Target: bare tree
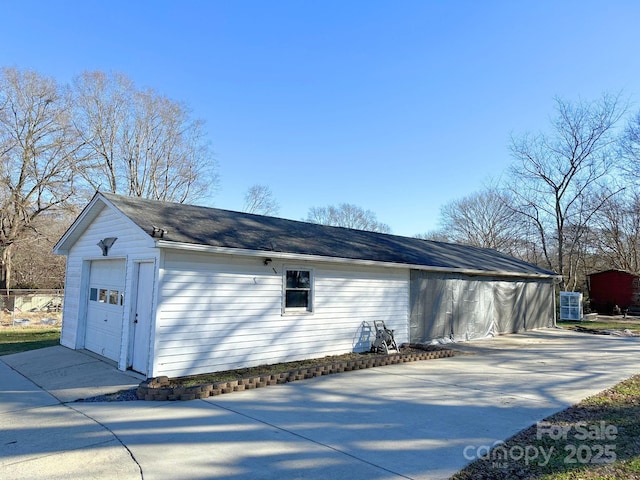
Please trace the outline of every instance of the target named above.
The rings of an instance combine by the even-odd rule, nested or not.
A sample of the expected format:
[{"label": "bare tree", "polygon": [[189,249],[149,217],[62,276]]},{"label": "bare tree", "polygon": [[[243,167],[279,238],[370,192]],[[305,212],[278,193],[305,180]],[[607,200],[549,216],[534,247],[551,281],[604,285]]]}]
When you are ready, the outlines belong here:
[{"label": "bare tree", "polygon": [[107,189],[112,192],[133,196],[178,202],[193,201],[212,192],[218,181],[215,162],[211,155],[205,136],[203,121],[191,118],[187,107],[151,90],[138,90],[129,78],[121,74],[108,75],[102,72],[86,72],[75,79],[73,88],[75,111],[74,118],[77,130],[84,142],[84,152],[91,161],[91,168],[86,171],[85,180],[94,189]]},{"label": "bare tree", "polygon": [[122,174],[122,166],[121,137],[133,100],[134,87],[132,81],[126,76],[119,74],[108,75],[102,72],[86,72],[75,78],[73,83],[74,105],[73,121],[79,136],[82,140],[84,153],[91,161],[90,167],[83,172],[83,177],[93,190],[104,190],[115,193],[120,191],[125,180]]},{"label": "bare tree", "polygon": [[275,199],[272,192],[268,186],[256,184],[250,187],[245,194],[243,212],[265,215],[277,215],[279,211],[279,204]]},{"label": "bare tree", "polygon": [[374,212],[362,208],[352,204],[343,203],[338,206],[318,207],[314,207],[310,208],[307,216],[306,221],[326,225],[339,226],[349,228],[384,233],[391,233],[391,228],[387,225],[378,221]]},{"label": "bare tree", "polygon": [[627,161],[622,164],[622,169],[624,173],[629,174],[637,180],[640,180],[640,112],[638,112],[629,120],[623,133],[620,140],[620,154]]},{"label": "bare tree", "polygon": [[512,182],[509,188],[513,197],[512,208],[521,215],[527,217],[536,230],[546,266],[563,276],[562,289],[571,285],[577,263],[581,257],[577,253],[579,243],[582,239],[593,216],[602,206],[607,197],[594,201],[594,193],[602,190],[606,185],[614,166],[613,148],[615,144],[614,128],[626,110],[619,97],[605,94],[598,100],[591,102],[570,102],[556,98],[556,115],[551,124],[552,128],[550,134],[525,135],[512,139],[511,152],[515,161],[510,170]]},{"label": "bare tree", "polygon": [[23,235],[12,245],[11,260],[14,270],[13,288],[63,288],[65,276],[65,257],[53,254],[53,247],[57,241],[61,237],[72,222],[76,215],[70,211],[55,211],[44,213],[33,221],[32,228]]},{"label": "bare tree", "polygon": [[511,202],[508,193],[501,192],[496,188],[490,187],[481,191],[451,202],[441,208],[440,217],[441,231],[445,232],[450,241],[486,248],[490,248],[513,255],[517,255],[523,235],[523,223],[521,217],[509,206]]},{"label": "bare tree", "polygon": [[15,242],[36,229],[35,220],[46,212],[64,207],[75,193],[74,176],[78,169],[78,141],[71,126],[68,97],[53,79],[43,77],[32,71],[22,71],[11,68],[3,68],[0,72],[0,250],[2,262],[2,274],[0,278],[0,287],[10,288],[12,279],[11,250]]},{"label": "bare tree", "polygon": [[592,242],[595,250],[592,254],[599,259],[599,268],[613,268],[640,274],[640,193],[633,191],[625,195],[619,195],[607,198],[602,207],[594,218]]},{"label": "bare tree", "polygon": [[428,231],[424,233],[419,233],[412,236],[415,238],[431,241],[452,243],[452,241],[446,233],[445,231],[441,230],[431,230],[433,231]]}]

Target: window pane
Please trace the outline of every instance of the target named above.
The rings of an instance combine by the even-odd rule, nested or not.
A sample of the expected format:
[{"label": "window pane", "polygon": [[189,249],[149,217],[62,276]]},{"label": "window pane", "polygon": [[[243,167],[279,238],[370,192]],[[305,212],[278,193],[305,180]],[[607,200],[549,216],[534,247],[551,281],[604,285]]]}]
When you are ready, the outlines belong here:
[{"label": "window pane", "polygon": [[109,293],[109,303],[114,305],[118,305],[119,296],[119,292],[116,290],[111,290]]},{"label": "window pane", "polygon": [[310,288],[310,271],[286,271],[286,288]]},{"label": "window pane", "polygon": [[307,308],[308,306],[309,290],[287,290],[286,293],[286,302],[285,306],[288,308],[299,307]]},{"label": "window pane", "polygon": [[298,288],[310,288],[310,272],[308,271],[301,271],[299,272],[298,281]]},{"label": "window pane", "polygon": [[295,288],[297,287],[297,283],[298,271],[287,271],[286,274],[286,288]]},{"label": "window pane", "polygon": [[99,302],[104,303],[106,303],[107,299],[107,294],[108,290],[106,289],[100,289],[99,292]]},{"label": "window pane", "polygon": [[98,292],[97,288],[91,288],[90,291],[90,301],[97,301],[98,296]]}]

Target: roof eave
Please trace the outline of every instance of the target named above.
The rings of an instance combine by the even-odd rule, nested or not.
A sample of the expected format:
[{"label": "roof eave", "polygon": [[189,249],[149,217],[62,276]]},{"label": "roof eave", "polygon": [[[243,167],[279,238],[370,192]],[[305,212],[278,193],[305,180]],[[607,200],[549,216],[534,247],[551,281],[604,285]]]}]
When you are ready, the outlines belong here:
[{"label": "roof eave", "polygon": [[185,250],[197,252],[256,257],[276,258],[284,260],[297,260],[327,262],[365,266],[374,266],[392,268],[401,268],[443,273],[457,273],[469,275],[548,279],[561,279],[560,275],[541,274],[520,272],[493,270],[481,270],[441,267],[403,263],[356,259],[318,255],[293,253],[265,250],[256,250],[226,247],[187,243],[162,240],[156,240],[155,243],[158,248]]},{"label": "roof eave", "polygon": [[68,255],[72,247],[93,220],[101,213],[104,208],[110,208],[119,215],[126,222],[133,228],[138,230],[149,237],[149,247],[154,246],[150,236],[128,216],[122,212],[109,200],[98,191],[61,238],[53,247],[53,254]]},{"label": "roof eave", "polygon": [[98,192],[96,193],[89,203],[85,207],[74,221],[54,246],[52,250],[54,254],[63,255],[67,255],[73,245],[79,237],[86,226],[94,220],[105,205],[96,207],[95,206],[101,198]]}]

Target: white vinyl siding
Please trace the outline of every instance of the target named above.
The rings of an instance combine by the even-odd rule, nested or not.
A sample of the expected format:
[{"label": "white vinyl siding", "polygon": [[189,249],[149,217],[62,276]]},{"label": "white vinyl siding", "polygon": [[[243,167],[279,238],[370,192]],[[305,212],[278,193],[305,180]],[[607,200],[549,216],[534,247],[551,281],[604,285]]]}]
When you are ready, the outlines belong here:
[{"label": "white vinyl siding", "polygon": [[276,260],[265,266],[262,258],[166,251],[161,275],[160,298],[157,314],[154,375],[176,376],[208,372],[366,350],[373,339],[365,322],[372,326],[374,320],[384,320],[389,328],[396,329],[396,338],[399,343],[408,341],[408,270],[319,263],[297,262],[292,268],[313,270],[313,316],[307,312],[283,314],[283,270],[291,267]]},{"label": "white vinyl siding", "polygon": [[[65,288],[65,298],[63,310],[63,324],[61,336],[61,344],[70,348],[85,348],[85,331],[87,304],[90,292],[89,278],[90,270],[89,266],[92,260],[119,259],[126,261],[124,290],[118,294],[123,296],[122,335],[118,358],[119,368],[126,368],[127,348],[122,348],[128,342],[128,316],[130,307],[127,292],[131,285],[132,262],[137,258],[152,259],[158,257],[158,250],[153,247],[153,239],[132,224],[130,220],[111,208],[105,207],[101,211],[72,246],[67,257]],[[108,257],[104,257],[100,248],[97,244],[100,240],[107,237],[117,237],[117,240],[109,250]]]}]

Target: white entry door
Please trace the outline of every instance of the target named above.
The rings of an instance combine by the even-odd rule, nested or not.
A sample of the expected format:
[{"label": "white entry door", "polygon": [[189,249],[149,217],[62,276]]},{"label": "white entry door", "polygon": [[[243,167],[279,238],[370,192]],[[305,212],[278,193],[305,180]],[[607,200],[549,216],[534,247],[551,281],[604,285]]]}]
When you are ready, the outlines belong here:
[{"label": "white entry door", "polygon": [[133,317],[133,324],[131,340],[131,369],[140,373],[147,374],[150,345],[150,339],[154,277],[155,269],[154,263],[151,262],[137,263],[137,275],[135,281],[135,309]]},{"label": "white entry door", "polygon": [[91,262],[90,271],[89,295],[86,320],[84,348],[115,361],[119,360],[122,335],[123,310],[125,277],[125,260],[96,260]]}]

